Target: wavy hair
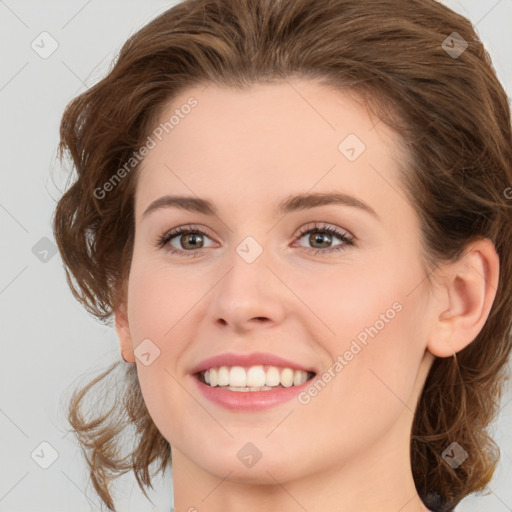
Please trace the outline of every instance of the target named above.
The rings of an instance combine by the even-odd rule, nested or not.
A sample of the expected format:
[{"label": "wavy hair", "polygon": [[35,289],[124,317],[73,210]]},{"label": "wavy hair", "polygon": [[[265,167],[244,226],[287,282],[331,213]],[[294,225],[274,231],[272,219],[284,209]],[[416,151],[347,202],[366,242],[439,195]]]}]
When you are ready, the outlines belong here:
[{"label": "wavy hair", "polygon": [[[429,508],[449,512],[468,494],[485,489],[499,461],[499,449],[486,429],[497,414],[511,349],[512,301],[512,224],[511,220],[512,144],[510,109],[505,92],[496,75],[489,56],[469,20],[433,0],[185,0],[160,15],[126,40],[107,76],[67,104],[60,126],[59,156],[71,158],[76,178],[59,201],[54,214],[54,233],[73,295],[97,319],[107,322],[125,297],[134,239],[134,199],[137,165],[102,199],[97,192],[144,144],[161,110],[178,94],[190,86],[212,83],[239,88],[295,76],[310,78],[357,95],[389,126],[397,132],[409,158],[400,170],[405,190],[421,222],[422,250],[427,269],[433,270],[441,262],[458,260],[471,240],[490,238],[500,258],[499,287],[488,318],[477,338],[453,358],[435,358],[417,406],[411,436],[411,465],[418,494]],[[132,470],[143,492],[151,483],[150,465],[157,461],[162,472],[170,460],[169,445],[154,424],[144,404],[134,365],[126,365],[114,405],[102,415],[97,406],[84,415],[85,397],[110,376],[119,362],[74,393],[69,405],[69,421],[83,449],[95,489],[110,510],[116,510],[109,486],[117,476]],[[468,452],[468,459],[457,468],[450,467],[441,455],[454,440]],[[122,454],[121,434],[132,427],[136,448]]]}]

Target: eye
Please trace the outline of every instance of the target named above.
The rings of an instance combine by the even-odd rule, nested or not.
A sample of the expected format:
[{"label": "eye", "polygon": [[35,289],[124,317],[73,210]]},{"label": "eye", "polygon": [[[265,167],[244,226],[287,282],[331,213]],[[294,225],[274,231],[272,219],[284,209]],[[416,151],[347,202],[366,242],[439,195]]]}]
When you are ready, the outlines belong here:
[{"label": "eye", "polygon": [[[178,254],[186,256],[194,256],[199,255],[199,251],[195,250],[204,248],[204,239],[210,237],[202,230],[195,226],[181,226],[183,227],[176,228],[160,237],[157,242],[157,247],[165,247],[167,252],[174,254]],[[181,247],[177,248],[171,244],[177,238],[177,242]]]},{"label": "eye", "polygon": [[[325,225],[319,225],[315,223],[313,227],[306,228],[301,231],[297,238],[299,241],[305,237],[307,242],[313,245],[318,244],[320,247],[305,247],[306,250],[315,254],[323,254],[343,250],[344,250],[349,246],[354,246],[354,237],[333,227]],[[328,244],[332,244],[334,239],[338,238],[343,243],[329,247]]]}]

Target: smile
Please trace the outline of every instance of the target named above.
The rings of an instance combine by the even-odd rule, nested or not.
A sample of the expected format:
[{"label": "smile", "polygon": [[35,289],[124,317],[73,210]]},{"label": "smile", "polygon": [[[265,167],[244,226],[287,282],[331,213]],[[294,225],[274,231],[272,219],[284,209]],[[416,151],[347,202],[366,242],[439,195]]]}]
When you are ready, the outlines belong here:
[{"label": "smile", "polygon": [[199,380],[210,387],[217,387],[231,391],[238,392],[247,392],[270,391],[274,389],[282,389],[303,384],[314,376],[314,372],[291,368],[265,365],[255,365],[250,367],[234,366],[223,366],[210,368],[196,374]]},{"label": "smile", "polygon": [[210,357],[200,362],[190,369],[188,377],[191,381],[191,386],[196,386],[201,395],[209,402],[233,412],[254,412],[270,408],[294,399],[302,391],[310,385],[310,381],[319,372],[317,368],[270,353],[256,352],[254,353],[225,353]]}]

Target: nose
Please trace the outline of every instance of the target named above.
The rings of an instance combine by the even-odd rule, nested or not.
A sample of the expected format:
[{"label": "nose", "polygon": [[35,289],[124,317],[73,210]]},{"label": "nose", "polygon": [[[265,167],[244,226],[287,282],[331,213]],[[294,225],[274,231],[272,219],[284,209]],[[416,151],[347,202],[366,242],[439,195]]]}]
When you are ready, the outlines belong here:
[{"label": "nose", "polygon": [[285,281],[276,267],[268,256],[270,251],[264,251],[253,261],[235,251],[230,260],[230,267],[214,288],[211,299],[209,314],[215,323],[224,327],[230,327],[238,333],[246,332],[265,325],[270,327],[282,322],[291,304],[293,295],[287,288],[281,279]]}]

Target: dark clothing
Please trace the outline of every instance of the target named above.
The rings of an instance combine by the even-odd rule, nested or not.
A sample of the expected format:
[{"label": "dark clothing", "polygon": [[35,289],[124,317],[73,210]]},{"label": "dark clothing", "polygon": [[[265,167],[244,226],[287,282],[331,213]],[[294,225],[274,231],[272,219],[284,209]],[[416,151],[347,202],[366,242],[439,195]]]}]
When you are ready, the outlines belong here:
[{"label": "dark clothing", "polygon": [[428,492],[425,496],[421,496],[422,500],[426,507],[427,507],[433,512],[454,512],[454,507],[443,501],[441,496],[435,492]]}]

